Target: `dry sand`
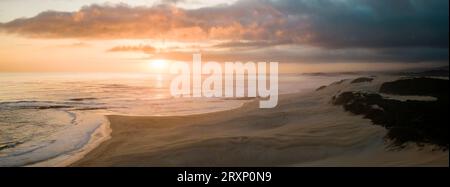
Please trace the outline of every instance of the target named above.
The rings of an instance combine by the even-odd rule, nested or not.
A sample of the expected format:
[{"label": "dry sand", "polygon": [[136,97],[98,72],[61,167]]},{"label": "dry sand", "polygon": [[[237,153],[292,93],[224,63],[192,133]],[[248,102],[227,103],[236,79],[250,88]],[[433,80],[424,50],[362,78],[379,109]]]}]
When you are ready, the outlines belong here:
[{"label": "dry sand", "polygon": [[[386,131],[383,127],[372,125],[370,121],[343,111],[340,107],[329,104],[331,96],[338,91],[350,87],[348,83],[318,92],[300,94],[282,95],[277,107],[273,109],[259,109],[257,101],[249,102],[239,109],[198,115],[184,116],[156,117],[108,116],[112,130],[112,138],[106,141],[71,166],[444,166],[448,167],[449,159],[448,151],[434,150],[434,146],[426,146],[422,147],[412,144],[401,150],[389,147],[389,143],[384,138]],[[370,87],[376,87],[378,82],[374,81]]]}]

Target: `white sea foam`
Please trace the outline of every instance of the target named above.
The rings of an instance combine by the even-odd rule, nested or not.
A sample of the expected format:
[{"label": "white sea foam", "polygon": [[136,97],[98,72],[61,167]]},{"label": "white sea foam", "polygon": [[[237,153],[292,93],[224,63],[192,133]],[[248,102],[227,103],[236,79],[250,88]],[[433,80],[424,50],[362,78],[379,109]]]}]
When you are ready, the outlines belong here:
[{"label": "white sea foam", "polygon": [[[35,120],[34,122],[30,122],[29,127],[25,127],[9,131],[16,133],[23,131],[27,140],[10,147],[2,150],[0,157],[0,166],[24,166],[28,165],[43,166],[61,166],[66,165],[83,155],[101,142],[105,140],[109,137],[109,125],[107,119],[103,116],[91,113],[80,112],[74,113],[70,113],[63,111],[47,111],[43,112],[37,112],[44,116],[40,119],[31,117],[30,120]],[[34,133],[36,124],[40,124],[41,128],[46,129],[38,133]],[[48,121],[40,121],[48,117]],[[58,124],[60,127],[53,126]]]},{"label": "white sea foam", "polygon": [[[98,121],[98,120],[103,118],[98,116],[92,116],[96,119],[89,119],[89,125],[95,124],[99,125],[94,129],[96,130],[89,129],[93,132],[88,132],[83,135],[83,132],[79,132],[81,137],[78,137],[80,141],[78,145],[83,145],[79,149],[75,149],[71,151],[65,152],[57,156],[43,161],[28,165],[26,166],[39,167],[46,167],[50,166],[57,167],[67,166],[80,159],[103,142],[111,138],[111,129],[109,125],[109,121],[103,117],[104,120]],[[61,132],[61,136],[65,134],[64,132]],[[64,143],[63,141],[63,146],[67,146]],[[70,134],[74,134],[71,131]],[[77,138],[76,136],[71,138]]]}]

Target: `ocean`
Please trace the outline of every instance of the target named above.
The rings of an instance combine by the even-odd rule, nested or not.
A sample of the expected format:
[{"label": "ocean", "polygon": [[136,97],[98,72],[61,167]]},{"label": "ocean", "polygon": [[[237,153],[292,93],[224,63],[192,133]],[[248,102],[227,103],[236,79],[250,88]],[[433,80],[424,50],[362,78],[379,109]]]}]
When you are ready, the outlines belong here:
[{"label": "ocean", "polygon": [[[170,94],[169,87],[172,76],[163,74],[129,73],[0,73],[0,166],[34,166],[44,165],[49,166],[66,164],[84,154],[109,137],[108,121],[104,115],[157,116],[166,116],[198,114],[226,110],[239,107],[248,100],[244,99],[206,98],[173,98]],[[326,85],[334,81],[350,77],[345,75],[331,76],[311,76],[299,74],[280,74],[279,79],[279,94],[303,92],[311,91],[322,85]]]}]

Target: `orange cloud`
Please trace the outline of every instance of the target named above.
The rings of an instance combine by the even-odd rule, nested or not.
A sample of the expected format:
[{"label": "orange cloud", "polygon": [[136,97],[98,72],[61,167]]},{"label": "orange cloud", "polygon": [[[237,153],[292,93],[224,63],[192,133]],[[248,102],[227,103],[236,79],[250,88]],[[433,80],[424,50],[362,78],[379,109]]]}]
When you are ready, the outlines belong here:
[{"label": "orange cloud", "polygon": [[153,53],[157,50],[154,47],[146,45],[140,45],[138,46],[117,46],[112,48],[107,51],[112,52],[140,52],[149,53]]},{"label": "orange cloud", "polygon": [[82,7],[78,12],[65,12],[49,11],[43,12],[36,16],[31,18],[22,18],[6,23],[0,24],[0,30],[9,33],[16,33],[27,37],[48,38],[74,38],[97,39],[121,39],[125,38],[134,39],[167,39],[179,41],[205,40],[208,39],[265,39],[272,34],[272,28],[279,26],[280,19],[284,19],[283,15],[269,5],[262,3],[257,3],[257,7],[250,3],[238,3],[233,5],[206,8],[190,10],[184,9],[171,5],[161,5],[150,7],[131,7],[125,4],[111,5],[93,5]]}]

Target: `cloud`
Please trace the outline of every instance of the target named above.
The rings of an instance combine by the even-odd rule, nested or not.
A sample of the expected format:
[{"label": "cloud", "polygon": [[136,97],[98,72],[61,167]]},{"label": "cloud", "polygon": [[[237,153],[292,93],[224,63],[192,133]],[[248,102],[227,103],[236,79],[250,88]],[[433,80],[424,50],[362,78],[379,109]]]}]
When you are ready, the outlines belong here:
[{"label": "cloud", "polygon": [[72,42],[74,43],[61,44],[48,46],[51,48],[84,48],[91,47],[93,46],[89,43],[83,42]]},{"label": "cloud", "polygon": [[117,46],[109,49],[108,52],[141,52],[150,54],[155,52],[157,50],[153,47],[148,45],[140,45],[136,46]]},{"label": "cloud", "polygon": [[165,4],[175,4],[187,1],[185,0],[163,0],[161,1]]},{"label": "cloud", "polygon": [[[303,22],[307,23],[307,28],[298,28],[312,31],[311,44],[321,46],[333,48],[352,47],[361,47],[374,48],[424,46],[431,47],[448,48],[449,18],[448,13],[449,1],[443,0],[400,0],[396,1],[384,0],[346,0],[338,1],[326,0],[316,1],[294,0],[285,0],[281,1],[274,1],[275,7],[282,9],[295,20],[289,23]],[[293,23],[288,30],[294,30],[299,26]]]},{"label": "cloud", "polygon": [[[167,39],[181,41],[186,41],[210,39],[269,39],[273,30],[277,25],[281,27],[282,14],[278,12],[268,4],[262,4],[255,1],[247,1],[228,6],[221,6],[191,10],[182,9],[172,5],[161,5],[150,7],[131,7],[125,4],[111,5],[94,5],[86,6],[75,12],[65,12],[49,11],[43,12],[34,17],[18,19],[0,25],[1,30],[10,33],[17,33],[28,37],[47,38],[84,38],[105,39],[138,38]],[[252,6],[255,4],[259,6]]]},{"label": "cloud", "polygon": [[448,0],[401,0],[397,1],[379,0],[375,1],[365,0],[344,0],[340,1],[328,0],[313,1],[301,0],[242,0],[230,5],[218,6],[189,10],[176,7],[172,3],[177,1],[170,0],[171,3],[163,4],[151,7],[131,7],[125,4],[111,5],[94,5],[86,6],[75,12],[63,12],[49,11],[41,13],[35,17],[19,19],[0,25],[1,30],[11,33],[17,33],[29,37],[52,38],[102,38],[106,39],[127,38],[136,38],[169,39],[180,41],[216,39],[225,40],[267,40],[276,43],[288,40],[292,43],[325,47],[330,48],[357,47],[378,48],[415,46],[440,47],[448,48]]},{"label": "cloud", "polygon": [[[450,2],[446,0],[322,0],[315,1],[305,0],[240,0],[233,4],[191,9],[185,9],[175,6],[180,0],[165,0],[166,3],[149,7],[143,6],[131,7],[125,4],[111,5],[95,5],[85,6],[75,12],[45,11],[34,17],[17,19],[13,21],[0,24],[0,31],[17,34],[28,37],[43,38],[121,39],[160,39],[190,42],[195,41],[224,41],[222,43],[212,47],[233,50],[252,50],[260,48],[269,48],[277,46],[299,46],[318,47],[324,50],[321,55],[344,49],[369,50],[375,54],[376,59],[387,60],[424,61],[429,60],[448,61],[449,21],[448,11]],[[118,49],[148,52],[140,48],[127,47]],[[350,53],[347,57],[352,58]]]},{"label": "cloud", "polygon": [[264,40],[248,41],[243,41],[240,40],[236,41],[229,41],[220,43],[213,46],[214,48],[221,49],[234,49],[238,50],[245,49],[258,49],[288,44],[292,44],[292,40],[284,40],[268,41]]}]

